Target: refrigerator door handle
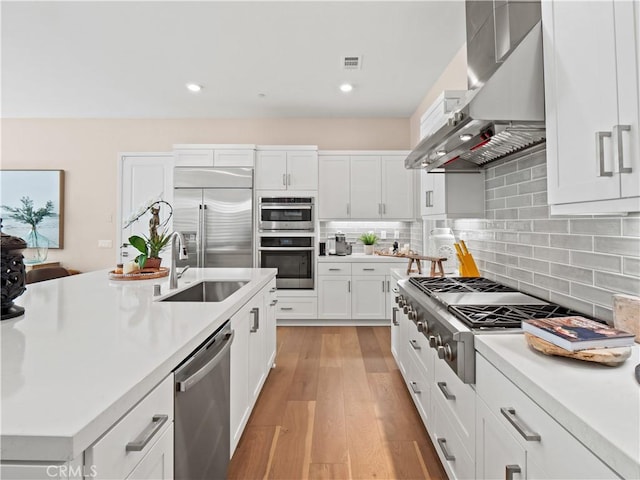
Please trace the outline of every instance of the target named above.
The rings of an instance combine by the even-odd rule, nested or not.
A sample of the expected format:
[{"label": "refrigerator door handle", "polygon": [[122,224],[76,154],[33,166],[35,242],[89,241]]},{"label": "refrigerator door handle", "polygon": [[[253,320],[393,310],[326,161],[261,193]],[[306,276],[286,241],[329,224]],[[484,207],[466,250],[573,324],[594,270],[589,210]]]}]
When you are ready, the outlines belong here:
[{"label": "refrigerator door handle", "polygon": [[196,267],[201,268],[201,247],[203,231],[202,226],[203,209],[203,205],[201,204],[199,205],[198,222],[196,234]]},{"label": "refrigerator door handle", "polygon": [[204,267],[206,262],[207,239],[206,234],[207,236],[207,205],[203,204],[202,224],[201,255],[201,262],[200,267]]}]

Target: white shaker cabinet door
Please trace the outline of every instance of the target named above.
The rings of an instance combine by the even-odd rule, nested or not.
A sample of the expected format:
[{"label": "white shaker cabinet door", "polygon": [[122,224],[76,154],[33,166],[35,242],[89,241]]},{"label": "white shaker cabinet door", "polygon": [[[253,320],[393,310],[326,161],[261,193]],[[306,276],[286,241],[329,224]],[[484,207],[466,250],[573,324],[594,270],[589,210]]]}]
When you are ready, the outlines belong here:
[{"label": "white shaker cabinet door", "polygon": [[292,151],[287,153],[287,174],[286,181],[288,190],[318,190],[318,156],[317,151]]},{"label": "white shaker cabinet door", "polygon": [[352,318],[355,320],[374,320],[387,318],[386,313],[386,277],[381,275],[374,275],[370,276],[352,276]]},{"label": "white shaker cabinet door", "polygon": [[174,429],[173,424],[161,435],[157,442],[143,458],[127,478],[127,480],[170,480],[174,478]]},{"label": "white shaker cabinet door", "polygon": [[345,320],[351,318],[351,276],[326,276],[318,275],[318,318],[329,320]]},{"label": "white shaker cabinet door", "polygon": [[255,188],[259,190],[286,190],[287,186],[287,178],[286,174],[287,160],[287,154],[283,151],[258,151],[256,155],[255,180]]},{"label": "white shaker cabinet door", "polygon": [[382,208],[382,218],[398,220],[404,219],[408,220],[412,220],[414,215],[413,209],[414,203],[414,170],[404,168],[404,161],[406,156],[381,156],[381,166],[382,194],[381,198]]},{"label": "white shaker cabinet door", "polygon": [[356,219],[380,219],[382,214],[381,189],[381,179],[380,156],[374,156],[360,155],[358,156],[351,156],[350,183],[351,187],[351,218]]},{"label": "white shaker cabinet door", "polygon": [[318,215],[319,219],[347,219],[351,217],[350,210],[350,157],[347,155],[326,155],[319,158],[319,184],[318,191],[319,213]]}]

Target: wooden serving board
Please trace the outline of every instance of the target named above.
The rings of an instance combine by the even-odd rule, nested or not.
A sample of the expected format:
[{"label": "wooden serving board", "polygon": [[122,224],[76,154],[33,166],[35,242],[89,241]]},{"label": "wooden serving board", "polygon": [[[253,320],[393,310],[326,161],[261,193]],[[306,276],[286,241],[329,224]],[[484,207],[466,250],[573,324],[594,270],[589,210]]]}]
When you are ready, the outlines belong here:
[{"label": "wooden serving board", "polygon": [[528,344],[534,349],[547,355],[554,355],[567,357],[585,361],[600,363],[609,366],[616,366],[622,364],[631,354],[631,347],[604,348],[598,349],[582,350],[573,352],[563,349],[529,333],[525,332],[524,334]]},{"label": "wooden serving board", "polygon": [[161,267],[158,269],[144,268],[134,273],[124,274],[119,274],[112,271],[109,272],[109,278],[112,280],[128,281],[135,280],[145,280],[161,278],[169,275],[169,269],[165,267]]}]

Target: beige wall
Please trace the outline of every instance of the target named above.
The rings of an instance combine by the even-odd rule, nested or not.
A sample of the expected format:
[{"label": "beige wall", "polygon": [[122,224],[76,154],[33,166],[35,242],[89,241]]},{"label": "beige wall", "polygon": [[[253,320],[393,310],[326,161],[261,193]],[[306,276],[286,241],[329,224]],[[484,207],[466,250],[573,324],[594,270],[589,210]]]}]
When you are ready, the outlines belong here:
[{"label": "beige wall", "polygon": [[467,77],[466,44],[464,44],[445,69],[441,75],[427,93],[418,107],[410,119],[410,144],[413,148],[419,141],[420,118],[427,109],[442,92],[444,90],[467,90]]},{"label": "beige wall", "polygon": [[126,152],[159,152],[170,151],[173,144],[184,143],[312,144],[324,149],[410,149],[409,118],[382,118],[378,119],[156,119],[5,119],[1,120],[2,138],[0,163],[3,169],[65,169],[65,196],[64,249],[50,251],[48,259],[62,262],[63,266],[84,271],[112,267],[116,258],[115,249],[98,249],[98,240],[112,240],[115,248],[116,233],[117,185],[118,154]]}]

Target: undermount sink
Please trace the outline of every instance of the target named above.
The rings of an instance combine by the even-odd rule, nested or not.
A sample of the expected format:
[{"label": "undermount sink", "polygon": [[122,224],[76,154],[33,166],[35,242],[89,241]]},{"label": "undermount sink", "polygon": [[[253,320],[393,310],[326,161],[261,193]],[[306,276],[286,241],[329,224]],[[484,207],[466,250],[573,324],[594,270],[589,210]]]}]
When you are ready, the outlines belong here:
[{"label": "undermount sink", "polygon": [[247,281],[201,281],[183,290],[159,300],[166,302],[219,302],[224,300],[243,286],[247,284]]}]

